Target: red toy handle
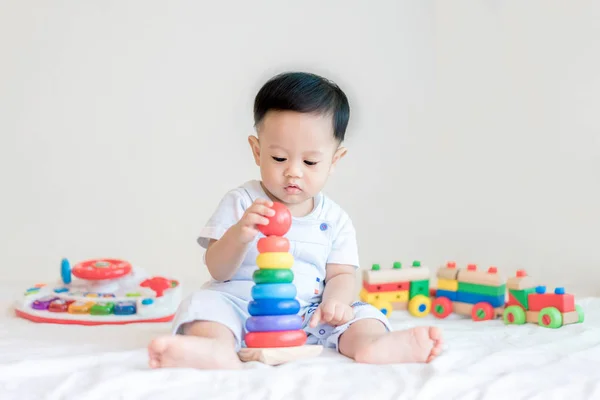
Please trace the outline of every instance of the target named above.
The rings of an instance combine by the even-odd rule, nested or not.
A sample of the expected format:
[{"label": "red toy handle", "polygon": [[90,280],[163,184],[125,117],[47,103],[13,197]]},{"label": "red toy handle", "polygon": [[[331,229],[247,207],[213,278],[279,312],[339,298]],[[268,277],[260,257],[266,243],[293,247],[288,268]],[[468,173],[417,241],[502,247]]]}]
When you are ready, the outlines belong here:
[{"label": "red toy handle", "polygon": [[71,271],[73,275],[81,279],[88,280],[108,280],[122,277],[130,273],[132,268],[130,263],[122,260],[114,259],[94,259],[81,262],[73,266]]}]

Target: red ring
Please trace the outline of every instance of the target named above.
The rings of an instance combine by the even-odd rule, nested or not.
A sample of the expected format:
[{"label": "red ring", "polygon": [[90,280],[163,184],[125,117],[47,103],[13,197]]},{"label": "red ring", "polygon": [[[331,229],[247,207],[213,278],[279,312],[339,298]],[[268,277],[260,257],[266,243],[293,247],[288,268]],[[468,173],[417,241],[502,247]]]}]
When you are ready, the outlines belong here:
[{"label": "red ring", "polygon": [[245,335],[244,339],[248,348],[262,348],[285,347],[292,347],[304,345],[307,339],[306,332],[301,329],[300,330],[284,331],[251,332]]},{"label": "red ring", "polygon": [[[81,279],[88,280],[108,280],[122,277],[130,273],[132,269],[131,263],[117,259],[93,259],[78,263],[72,267],[71,271],[73,275]],[[107,264],[104,266],[94,266],[98,263]]]}]

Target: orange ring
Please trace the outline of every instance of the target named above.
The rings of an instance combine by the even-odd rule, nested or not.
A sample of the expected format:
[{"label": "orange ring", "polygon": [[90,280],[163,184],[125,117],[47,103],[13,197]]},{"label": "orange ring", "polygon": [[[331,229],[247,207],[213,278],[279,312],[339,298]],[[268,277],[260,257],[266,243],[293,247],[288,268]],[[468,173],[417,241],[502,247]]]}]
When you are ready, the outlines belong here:
[{"label": "orange ring", "polygon": [[259,239],[257,246],[259,253],[276,252],[289,252],[290,247],[290,243],[288,239],[284,237],[278,236],[269,236]]}]

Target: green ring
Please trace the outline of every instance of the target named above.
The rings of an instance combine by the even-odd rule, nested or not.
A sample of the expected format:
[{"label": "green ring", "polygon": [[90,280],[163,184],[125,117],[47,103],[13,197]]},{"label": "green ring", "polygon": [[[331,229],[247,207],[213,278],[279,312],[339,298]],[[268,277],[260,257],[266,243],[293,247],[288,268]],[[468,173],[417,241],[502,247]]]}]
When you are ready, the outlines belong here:
[{"label": "green ring", "polygon": [[257,269],[253,274],[253,280],[256,284],[271,283],[293,283],[294,275],[291,269]]}]

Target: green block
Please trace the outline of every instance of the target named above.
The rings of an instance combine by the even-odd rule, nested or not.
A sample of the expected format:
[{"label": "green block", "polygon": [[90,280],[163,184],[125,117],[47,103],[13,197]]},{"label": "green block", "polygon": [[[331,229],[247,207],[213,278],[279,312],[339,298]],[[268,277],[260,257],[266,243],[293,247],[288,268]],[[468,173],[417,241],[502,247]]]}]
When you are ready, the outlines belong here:
[{"label": "green block", "polygon": [[108,315],[113,313],[114,305],[114,303],[110,302],[106,302],[108,303],[97,303],[92,306],[90,310],[90,314],[93,315]]},{"label": "green block", "polygon": [[415,296],[421,294],[426,296],[429,297],[429,280],[420,280],[418,281],[412,281],[410,282],[409,293],[409,299],[411,299]]},{"label": "green block", "polygon": [[535,288],[526,288],[528,289],[518,290],[509,290],[509,292],[521,305],[526,310],[528,310],[528,294],[531,293],[535,293]]},{"label": "green block", "polygon": [[458,282],[458,292],[464,292],[484,295],[493,296],[500,296],[504,294],[506,289],[506,285],[504,284],[497,287],[479,284],[468,283],[464,282]]}]

